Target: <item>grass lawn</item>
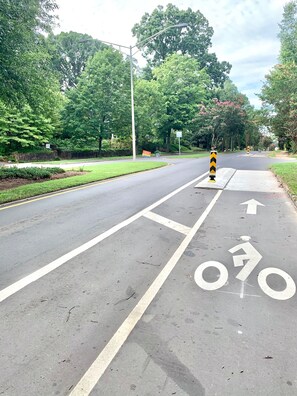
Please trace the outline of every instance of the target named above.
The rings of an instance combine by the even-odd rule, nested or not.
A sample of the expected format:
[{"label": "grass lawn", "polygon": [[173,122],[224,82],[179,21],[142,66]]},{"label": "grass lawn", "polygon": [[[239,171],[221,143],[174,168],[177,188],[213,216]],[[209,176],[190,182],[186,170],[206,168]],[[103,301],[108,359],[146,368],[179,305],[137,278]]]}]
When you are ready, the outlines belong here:
[{"label": "grass lawn", "polygon": [[119,176],[157,168],[167,165],[165,162],[129,162],[125,163],[110,163],[84,167],[83,170],[88,172],[84,174],[67,178],[55,180],[51,180],[29,184],[0,192],[0,204],[31,197],[64,189],[102,180],[113,178]]},{"label": "grass lawn", "polygon": [[273,164],[271,167],[272,171],[288,186],[289,190],[290,193],[297,196],[297,163],[292,162],[290,163],[285,163]]},{"label": "grass lawn", "polygon": [[297,154],[293,154],[289,153],[286,151],[278,150],[280,151],[275,151],[269,152],[268,157],[273,158],[282,157],[293,158],[297,158]]}]

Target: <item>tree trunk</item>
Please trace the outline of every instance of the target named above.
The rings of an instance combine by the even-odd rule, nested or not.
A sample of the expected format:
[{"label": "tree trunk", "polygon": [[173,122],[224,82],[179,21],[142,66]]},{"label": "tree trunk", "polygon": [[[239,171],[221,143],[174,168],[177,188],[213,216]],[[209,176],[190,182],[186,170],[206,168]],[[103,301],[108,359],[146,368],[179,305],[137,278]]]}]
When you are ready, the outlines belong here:
[{"label": "tree trunk", "polygon": [[170,143],[171,133],[171,129],[172,128],[168,129],[167,134],[167,145],[166,152],[168,152],[169,154],[170,148]]},{"label": "tree trunk", "polygon": [[98,144],[99,156],[101,156],[102,146],[102,140],[103,140],[101,136],[99,136],[98,140]]}]

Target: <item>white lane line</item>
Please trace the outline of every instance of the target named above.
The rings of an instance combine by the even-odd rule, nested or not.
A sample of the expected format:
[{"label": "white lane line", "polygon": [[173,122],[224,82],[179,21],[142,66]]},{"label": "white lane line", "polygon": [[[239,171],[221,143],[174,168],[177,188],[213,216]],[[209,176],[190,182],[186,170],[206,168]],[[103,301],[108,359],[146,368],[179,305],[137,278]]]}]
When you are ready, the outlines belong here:
[{"label": "white lane line", "polygon": [[244,286],[245,282],[243,280],[241,286],[240,298],[243,299],[244,297]]},{"label": "white lane line", "polygon": [[191,228],[169,219],[150,211],[145,214],[144,213],[144,217],[163,225],[174,230],[186,235],[190,232]]},{"label": "white lane line", "polygon": [[92,390],[97,383],[132,331],[162,286],[191,241],[214,206],[223,191],[219,190],[206,209],[203,213],[167,263],[149,288],[116,332],[78,383],[70,394],[70,396],[84,396],[89,395]]},{"label": "white lane line", "polygon": [[22,289],[33,282],[41,278],[64,264],[75,257],[93,247],[118,231],[138,219],[146,213],[163,203],[184,189],[190,186],[205,176],[209,172],[207,172],[189,182],[167,195],[148,207],[144,209],[122,222],[118,224],[101,234],[80,246],[48,264],[36,271],[23,278],[0,291],[0,302],[4,301],[4,300]]}]

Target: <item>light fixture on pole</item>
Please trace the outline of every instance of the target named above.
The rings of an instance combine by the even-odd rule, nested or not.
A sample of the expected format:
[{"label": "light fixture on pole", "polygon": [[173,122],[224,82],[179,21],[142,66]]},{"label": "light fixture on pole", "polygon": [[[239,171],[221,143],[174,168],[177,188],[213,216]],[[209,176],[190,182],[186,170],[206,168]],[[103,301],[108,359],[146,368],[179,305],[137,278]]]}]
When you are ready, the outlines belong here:
[{"label": "light fixture on pole", "polygon": [[[133,68],[133,57],[139,50],[139,49],[133,53],[133,49],[140,45],[148,43],[154,38],[155,38],[166,31],[172,28],[181,28],[189,26],[187,23],[180,23],[174,25],[168,26],[165,28],[150,36],[144,40],[133,46],[127,46],[123,45],[102,40],[98,40],[101,42],[109,45],[116,46],[120,48],[124,48],[129,50],[130,68],[131,95],[131,111],[132,133],[132,145],[133,161],[137,160],[136,159],[136,140],[135,127],[134,104],[134,91]],[[87,41],[86,39],[82,41]]]}]

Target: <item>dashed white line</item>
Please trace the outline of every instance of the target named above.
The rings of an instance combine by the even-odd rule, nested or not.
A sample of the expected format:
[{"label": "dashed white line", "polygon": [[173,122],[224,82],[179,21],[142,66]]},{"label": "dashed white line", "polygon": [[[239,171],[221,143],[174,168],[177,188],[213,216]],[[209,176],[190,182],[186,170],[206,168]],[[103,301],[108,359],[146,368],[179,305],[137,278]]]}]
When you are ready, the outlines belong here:
[{"label": "dashed white line", "polygon": [[149,219],[165,226],[181,233],[187,236],[191,228],[189,227],[169,219],[150,211],[143,215],[147,218]]}]

